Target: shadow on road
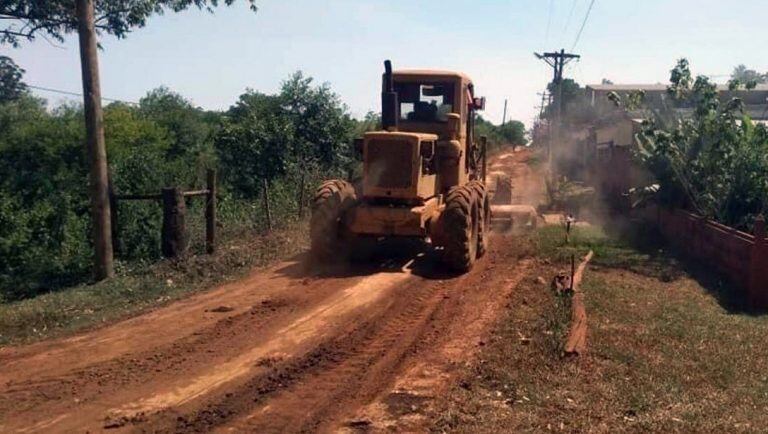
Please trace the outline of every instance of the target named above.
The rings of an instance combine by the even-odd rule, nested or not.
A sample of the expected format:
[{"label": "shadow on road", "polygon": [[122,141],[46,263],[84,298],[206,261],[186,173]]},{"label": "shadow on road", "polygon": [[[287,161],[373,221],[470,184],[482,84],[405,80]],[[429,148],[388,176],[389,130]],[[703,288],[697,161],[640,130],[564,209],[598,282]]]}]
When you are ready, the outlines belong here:
[{"label": "shadow on road", "polygon": [[385,239],[367,247],[365,254],[349,257],[342,255],[337,258],[323,261],[312,258],[308,251],[292,257],[285,266],[275,271],[278,275],[296,279],[311,278],[326,278],[333,277],[340,278],[362,276],[367,276],[379,273],[400,273],[407,272],[426,279],[442,280],[458,277],[459,274],[446,269],[445,265],[440,262],[439,253],[427,243],[421,240],[399,239]]}]

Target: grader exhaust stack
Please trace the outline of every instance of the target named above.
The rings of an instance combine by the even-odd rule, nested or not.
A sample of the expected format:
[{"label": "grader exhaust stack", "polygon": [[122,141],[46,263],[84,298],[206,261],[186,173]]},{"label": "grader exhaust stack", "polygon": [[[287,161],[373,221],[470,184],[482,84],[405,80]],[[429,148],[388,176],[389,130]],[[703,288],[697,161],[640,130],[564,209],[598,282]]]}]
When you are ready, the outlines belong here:
[{"label": "grader exhaust stack", "polygon": [[387,59],[384,63],[385,67],[385,71],[383,79],[382,100],[382,113],[381,117],[382,121],[382,128],[386,131],[397,131],[398,125],[398,95],[394,87],[394,81],[392,71],[391,61]]}]

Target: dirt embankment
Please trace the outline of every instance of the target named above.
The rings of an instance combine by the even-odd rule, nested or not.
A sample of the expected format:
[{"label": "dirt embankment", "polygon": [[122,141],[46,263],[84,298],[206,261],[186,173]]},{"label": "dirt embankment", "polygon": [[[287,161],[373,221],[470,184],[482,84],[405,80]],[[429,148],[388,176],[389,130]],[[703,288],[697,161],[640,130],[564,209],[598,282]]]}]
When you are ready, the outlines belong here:
[{"label": "dirt embankment", "polygon": [[[494,235],[491,250],[470,273],[458,277],[444,274],[429,252],[409,251],[353,268],[320,269],[308,267],[302,256],[253,273],[247,278],[189,298],[141,316],[73,337],[29,346],[0,348],[0,432],[142,431],[239,431],[262,432],[374,428],[421,429],[431,402],[457,368],[473,354],[510,294],[530,265],[525,250],[512,235]],[[496,157],[493,168],[509,173],[524,190],[540,184],[539,175],[523,162],[530,156],[526,151]]]}]

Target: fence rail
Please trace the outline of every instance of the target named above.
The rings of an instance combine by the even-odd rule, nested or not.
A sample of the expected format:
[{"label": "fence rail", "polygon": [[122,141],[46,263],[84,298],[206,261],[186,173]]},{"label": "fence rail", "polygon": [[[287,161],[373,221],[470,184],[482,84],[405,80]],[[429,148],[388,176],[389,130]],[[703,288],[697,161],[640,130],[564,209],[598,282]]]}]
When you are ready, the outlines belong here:
[{"label": "fence rail", "polygon": [[206,178],[206,189],[183,191],[177,187],[162,188],[161,193],[151,194],[116,194],[110,183],[110,201],[112,213],[113,245],[118,245],[119,233],[118,218],[120,201],[147,200],[161,200],[163,211],[163,221],[161,233],[161,249],[164,256],[171,258],[184,256],[188,248],[188,236],[186,226],[186,206],[185,197],[206,197],[205,219],[206,223],[206,252],[210,254],[215,253],[216,239],[216,211],[217,177],[215,170],[208,170]]}]

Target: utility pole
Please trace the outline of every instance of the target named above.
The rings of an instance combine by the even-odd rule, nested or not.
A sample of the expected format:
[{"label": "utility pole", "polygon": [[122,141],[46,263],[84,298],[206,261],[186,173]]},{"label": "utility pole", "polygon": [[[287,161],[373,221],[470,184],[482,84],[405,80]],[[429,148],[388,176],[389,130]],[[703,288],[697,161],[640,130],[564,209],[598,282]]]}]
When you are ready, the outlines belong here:
[{"label": "utility pole", "polygon": [[[554,138],[559,140],[562,120],[562,82],[564,66],[572,60],[581,58],[579,54],[567,53],[562,49],[558,52],[546,52],[542,54],[534,53],[537,58],[544,61],[553,68],[553,82],[556,88],[553,93],[555,108],[555,121],[552,122],[554,133]],[[551,175],[553,171],[552,164],[552,137],[550,137],[548,142],[548,160]]]},{"label": "utility pole", "polygon": [[94,24],[94,0],[77,0],[76,5],[83,88],[87,152],[89,164],[89,193],[91,205],[94,251],[94,278],[98,281],[114,276],[111,218],[111,212],[109,200],[107,161],[104,133],[97,51],[97,42]]},{"label": "utility pole", "polygon": [[505,125],[506,120],[507,108],[507,99],[504,100],[504,105],[503,116],[501,126]]},{"label": "utility pole", "polygon": [[539,109],[539,119],[542,119],[544,114],[544,109],[546,108],[547,104],[551,102],[551,95],[549,94],[545,91],[546,92],[541,92],[536,94],[542,97],[540,106],[535,107]]}]

